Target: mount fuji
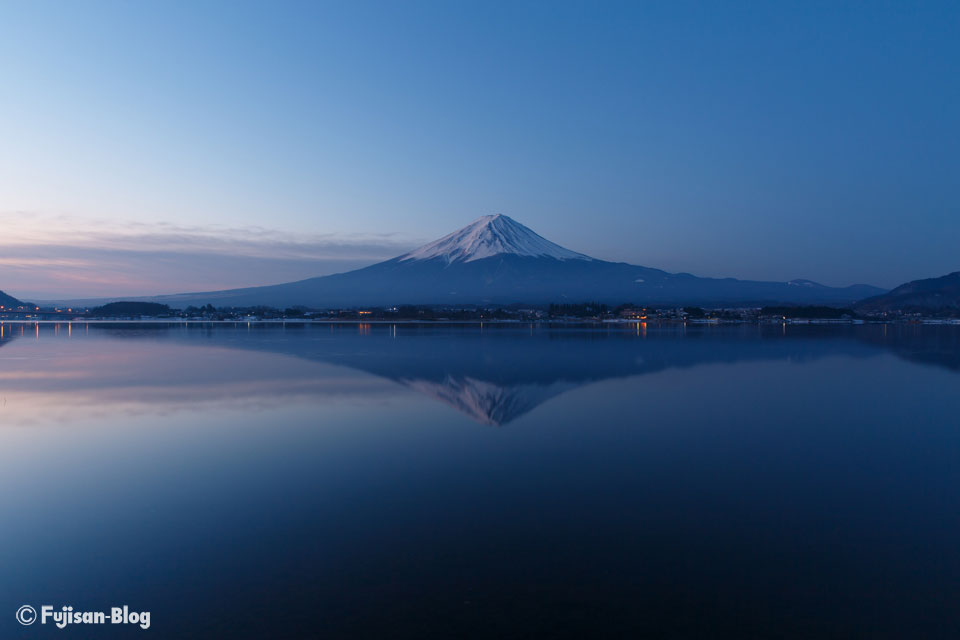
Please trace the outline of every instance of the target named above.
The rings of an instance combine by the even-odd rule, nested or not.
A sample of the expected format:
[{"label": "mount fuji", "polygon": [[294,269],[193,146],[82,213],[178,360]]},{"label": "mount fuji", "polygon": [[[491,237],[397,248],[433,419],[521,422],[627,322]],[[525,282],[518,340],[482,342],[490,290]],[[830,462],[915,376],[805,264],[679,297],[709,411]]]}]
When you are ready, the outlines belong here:
[{"label": "mount fuji", "polygon": [[211,303],[217,306],[253,306],[335,308],[365,306],[425,305],[524,304],[595,301],[616,304],[629,302],[650,305],[757,305],[769,303],[848,304],[885,291],[865,284],[836,289],[807,280],[773,282],[702,278],[684,273],[676,274],[648,267],[600,260],[559,246],[505,215],[487,215],[453,233],[396,258],[353,271],[283,284],[222,291],[173,295],[149,298],[176,307]]}]

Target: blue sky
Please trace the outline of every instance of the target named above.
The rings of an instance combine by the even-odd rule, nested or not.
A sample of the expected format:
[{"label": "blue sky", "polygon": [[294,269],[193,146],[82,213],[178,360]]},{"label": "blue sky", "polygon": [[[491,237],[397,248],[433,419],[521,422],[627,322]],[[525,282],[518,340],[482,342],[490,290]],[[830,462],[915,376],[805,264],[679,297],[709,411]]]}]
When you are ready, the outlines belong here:
[{"label": "blue sky", "polygon": [[704,275],[767,279],[810,278],[834,285],[864,282],[885,286],[960,269],[960,73],[960,5],[953,3],[731,2],[727,3],[271,2],[0,2],[0,211],[7,232],[0,235],[0,288],[17,295],[101,295],[170,292],[277,282],[353,268],[398,253],[490,213],[506,213],[560,244],[597,257]]}]

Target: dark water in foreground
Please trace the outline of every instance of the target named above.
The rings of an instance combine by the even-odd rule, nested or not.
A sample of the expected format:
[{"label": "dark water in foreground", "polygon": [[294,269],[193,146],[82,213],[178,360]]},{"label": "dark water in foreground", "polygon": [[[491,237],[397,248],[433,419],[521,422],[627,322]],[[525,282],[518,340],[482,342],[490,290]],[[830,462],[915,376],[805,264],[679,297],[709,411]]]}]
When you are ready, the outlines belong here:
[{"label": "dark water in foreground", "polygon": [[[360,325],[210,328],[6,324],[0,341],[0,637],[284,638],[783,637],[954,638],[960,626],[960,327],[614,327],[609,329]],[[20,626],[13,618],[22,603],[100,611],[119,604],[151,612],[151,628]]]}]

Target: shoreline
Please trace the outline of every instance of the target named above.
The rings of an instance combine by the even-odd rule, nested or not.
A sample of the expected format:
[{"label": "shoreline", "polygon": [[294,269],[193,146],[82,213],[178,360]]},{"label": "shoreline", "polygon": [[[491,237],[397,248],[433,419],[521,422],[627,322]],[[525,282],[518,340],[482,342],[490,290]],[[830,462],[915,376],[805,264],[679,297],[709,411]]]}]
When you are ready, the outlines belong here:
[{"label": "shoreline", "polygon": [[0,324],[121,324],[162,325],[369,325],[522,325],[561,325],[578,326],[633,325],[716,326],[748,325],[765,326],[794,325],[935,325],[960,326],[960,318],[926,318],[906,320],[900,319],[861,319],[799,318],[778,320],[742,321],[729,319],[714,321],[661,319],[632,320],[624,319],[591,320],[587,319],[549,319],[527,320],[494,319],[484,320],[471,319],[459,320],[368,319],[244,319],[222,320],[151,318],[145,319],[115,319],[99,318],[93,319],[73,318],[69,319],[0,319]]}]

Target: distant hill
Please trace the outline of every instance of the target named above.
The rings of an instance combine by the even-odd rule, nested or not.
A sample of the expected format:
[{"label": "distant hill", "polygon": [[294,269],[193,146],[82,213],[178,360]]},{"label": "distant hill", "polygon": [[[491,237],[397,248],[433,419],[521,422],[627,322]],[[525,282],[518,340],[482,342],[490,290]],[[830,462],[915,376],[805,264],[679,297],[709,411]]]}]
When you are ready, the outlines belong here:
[{"label": "distant hill", "polygon": [[712,305],[818,304],[847,305],[885,291],[865,284],[836,289],[807,280],[776,282],[697,277],[686,273],[671,273],[654,268],[600,260],[561,247],[505,215],[493,215],[480,218],[464,228],[399,257],[358,270],[291,283],[232,290],[153,297],[148,299],[181,308],[189,305],[250,306],[333,308],[365,306],[488,304],[539,304],[592,301],[614,304],[629,302],[648,305]]},{"label": "distant hill", "polygon": [[862,312],[888,312],[893,311],[929,313],[960,312],[960,270],[941,277],[913,281],[902,285],[885,294],[876,296],[863,300],[856,305],[856,310]]},{"label": "distant hill", "polygon": [[0,305],[7,308],[22,306],[25,306],[25,303],[9,295],[2,291],[0,291]]}]

